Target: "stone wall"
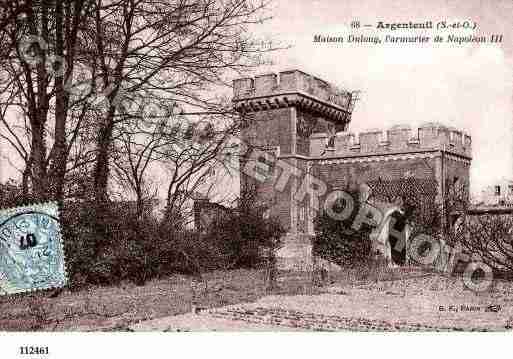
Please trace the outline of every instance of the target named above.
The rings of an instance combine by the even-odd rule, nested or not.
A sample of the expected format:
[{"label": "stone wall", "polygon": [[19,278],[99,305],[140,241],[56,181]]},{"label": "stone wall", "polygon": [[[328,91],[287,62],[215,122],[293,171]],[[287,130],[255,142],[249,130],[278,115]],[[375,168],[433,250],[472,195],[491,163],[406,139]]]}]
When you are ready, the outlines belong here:
[{"label": "stone wall", "polygon": [[[340,132],[336,134],[334,151],[328,153],[335,156],[343,156],[366,155],[402,152],[414,152],[437,149],[444,150],[463,155],[467,157],[471,157],[471,137],[467,134],[459,130],[447,127],[439,124],[430,123],[425,124],[414,130],[409,126],[405,125],[397,126],[384,130],[379,129],[363,131],[358,135],[348,132]],[[313,156],[319,156],[325,152],[328,134],[324,133],[316,133],[312,135],[310,143],[310,154]]]},{"label": "stone wall", "polygon": [[243,144],[248,144],[260,148],[264,148],[279,147],[279,154],[290,154],[295,152],[295,142],[293,130],[293,108],[279,108],[275,109],[264,110],[250,115],[246,115],[245,122],[241,137]]},{"label": "stone wall", "polygon": [[273,73],[260,75],[253,78],[248,78],[238,79],[233,82],[234,92],[234,98],[237,99],[263,97],[275,94],[291,93],[300,92],[313,97],[319,100],[331,103],[344,108],[350,107],[351,93],[347,91],[339,89],[335,86],[323,80],[311,75],[298,70],[291,70],[289,71],[283,71],[278,74]]},{"label": "stone wall", "polygon": [[377,319],[371,319],[359,317],[347,317],[336,315],[330,315],[314,313],[310,313],[287,309],[279,308],[269,308],[263,307],[249,308],[232,306],[230,307],[211,310],[207,314],[214,317],[229,320],[246,322],[263,325],[281,326],[298,330],[329,331],[367,331],[372,332],[395,331],[422,332],[445,331],[490,331],[485,328],[479,327],[469,327],[440,325],[436,326],[423,323],[408,322],[403,320],[389,321]]},{"label": "stone wall", "polygon": [[314,176],[328,184],[328,191],[338,189],[345,189],[350,187],[354,187],[361,183],[375,181],[380,179],[385,180],[394,180],[404,178],[410,176],[423,179],[431,178],[435,178],[436,162],[436,158],[420,158],[412,156],[409,158],[390,160],[378,160],[370,162],[364,161],[352,161],[336,160],[316,161],[312,167]]}]

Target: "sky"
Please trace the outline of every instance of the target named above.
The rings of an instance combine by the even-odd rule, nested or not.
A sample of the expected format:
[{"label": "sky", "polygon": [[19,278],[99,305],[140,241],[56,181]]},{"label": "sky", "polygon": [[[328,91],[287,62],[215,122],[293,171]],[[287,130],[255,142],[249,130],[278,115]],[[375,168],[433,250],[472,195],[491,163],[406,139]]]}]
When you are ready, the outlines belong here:
[{"label": "sky", "polygon": [[[414,127],[425,122],[438,122],[465,130],[472,136],[473,156],[471,171],[471,192],[477,196],[483,187],[503,177],[511,177],[513,173],[513,26],[513,1],[475,0],[444,1],[440,0],[418,1],[382,1],[372,0],[312,1],[300,0],[276,2],[272,11],[273,19],[263,26],[256,27],[257,34],[263,38],[271,38],[292,47],[272,54],[273,64],[259,69],[260,73],[273,72],[296,68],[315,75],[345,89],[362,91],[354,111],[349,131],[356,132],[371,128],[386,128],[396,124],[408,124]],[[459,36],[480,35],[503,34],[503,42],[499,44],[428,44],[378,45],[346,43],[313,43],[313,35],[340,35],[359,34],[370,36],[378,34],[403,35],[425,34],[429,36],[454,34]],[[432,30],[400,30],[384,32],[374,28],[377,22],[407,22],[446,21],[450,23],[467,20],[478,24],[476,30],[456,29],[447,32]],[[374,27],[356,30],[349,28],[354,19]]]}]

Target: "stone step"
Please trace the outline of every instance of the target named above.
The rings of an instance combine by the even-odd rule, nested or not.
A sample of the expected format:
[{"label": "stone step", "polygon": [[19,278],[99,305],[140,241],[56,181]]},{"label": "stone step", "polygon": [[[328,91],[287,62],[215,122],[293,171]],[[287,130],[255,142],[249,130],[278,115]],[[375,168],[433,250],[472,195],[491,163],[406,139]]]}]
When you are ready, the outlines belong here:
[{"label": "stone step", "polygon": [[282,240],[282,247],[276,252],[278,269],[283,270],[310,271],[312,267],[312,248],[310,238],[309,236],[301,235],[286,235]]}]

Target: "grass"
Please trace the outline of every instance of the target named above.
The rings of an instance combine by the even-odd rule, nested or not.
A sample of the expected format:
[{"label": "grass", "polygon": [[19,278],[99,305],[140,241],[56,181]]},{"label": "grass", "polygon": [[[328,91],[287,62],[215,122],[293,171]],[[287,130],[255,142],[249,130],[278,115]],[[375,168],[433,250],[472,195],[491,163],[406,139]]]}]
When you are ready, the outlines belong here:
[{"label": "grass", "polygon": [[[440,320],[464,328],[470,328],[479,323],[495,325],[510,317],[513,324],[513,282],[499,281],[488,293],[475,293],[465,288],[460,278],[443,276],[422,271],[418,268],[403,268],[379,271],[353,267],[330,273],[323,287],[312,286],[312,274],[301,272],[281,272],[278,278],[278,286],[271,291],[267,291],[264,270],[242,270],[210,272],[205,275],[206,287],[198,297],[197,306],[205,308],[211,308],[242,303],[251,303],[269,295],[280,297],[279,303],[289,303],[291,309],[309,311],[339,311],[346,316],[363,310],[370,319],[391,320],[398,317],[407,322],[415,323],[422,319],[436,323]],[[11,297],[0,297],[0,331],[99,331],[126,330],[131,325],[144,320],[160,318],[190,312],[192,299],[191,276],[173,275],[147,282],[143,287],[128,283],[112,287],[90,287],[76,292],[66,291],[52,299],[49,292],[39,292]],[[502,308],[500,313],[439,313],[438,306],[461,305],[479,305],[483,308],[492,304],[498,304]],[[331,297],[315,296],[328,292],[336,295]]]},{"label": "grass", "polygon": [[[11,297],[0,297],[0,330],[9,331],[22,331],[115,330],[122,330],[140,321],[185,313],[191,311],[191,278],[183,275],[175,275],[152,280],[140,287],[128,282],[114,287],[91,287],[75,292],[65,291],[55,298],[51,298],[49,292],[39,292]],[[198,297],[198,306],[208,308],[254,301],[268,294],[315,294],[320,290],[311,286],[311,276],[306,273],[281,273],[278,287],[269,292],[266,288],[263,270],[235,270],[233,271],[217,271],[205,274],[206,288]]]}]

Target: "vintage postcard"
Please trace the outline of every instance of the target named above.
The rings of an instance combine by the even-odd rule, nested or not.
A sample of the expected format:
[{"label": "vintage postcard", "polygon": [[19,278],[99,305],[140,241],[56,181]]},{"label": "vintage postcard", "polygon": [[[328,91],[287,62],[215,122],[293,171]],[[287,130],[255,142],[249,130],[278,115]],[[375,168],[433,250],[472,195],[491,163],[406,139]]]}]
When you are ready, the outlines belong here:
[{"label": "vintage postcard", "polygon": [[[513,322],[513,6],[512,0],[394,0],[299,1],[207,0],[67,0],[0,2],[0,332],[107,332],[266,332],[445,332],[512,332]],[[50,356],[53,348],[29,343],[16,349],[19,356]]]}]

